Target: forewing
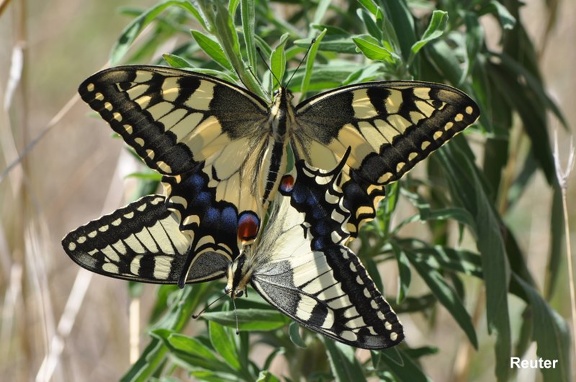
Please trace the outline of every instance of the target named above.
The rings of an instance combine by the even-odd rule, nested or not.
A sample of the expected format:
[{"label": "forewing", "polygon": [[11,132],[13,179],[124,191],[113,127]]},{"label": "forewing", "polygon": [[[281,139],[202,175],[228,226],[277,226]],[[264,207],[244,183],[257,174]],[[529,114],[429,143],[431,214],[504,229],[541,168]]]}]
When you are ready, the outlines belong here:
[{"label": "forewing", "polygon": [[[101,71],[88,78],[79,87],[80,96],[111,125],[149,166],[165,175],[175,175],[190,171],[195,164],[214,156],[228,156],[228,150],[235,150],[247,145],[267,118],[267,105],[260,99],[246,90],[210,76],[177,69],[154,66],[121,66]],[[219,172],[221,166],[229,165],[215,161],[215,172]],[[239,143],[233,148],[226,148],[233,143]]]},{"label": "forewing", "polygon": [[[233,204],[239,212],[246,211],[260,216],[266,211],[268,199],[265,181],[269,176],[260,172],[270,160],[268,154],[273,143],[268,137],[268,108],[264,101],[248,91],[213,77],[187,71],[157,66],[121,66],[104,70],[88,78],[79,88],[80,95],[138,154],[149,166],[168,177],[185,178],[191,172],[197,172],[200,166],[214,192],[213,201],[222,201]],[[185,195],[173,195],[177,197],[190,197]]]},{"label": "forewing", "polygon": [[479,114],[478,106],[465,94],[457,89],[440,84],[410,81],[376,82],[342,87],[310,98],[296,107],[297,128],[294,144],[298,157],[304,159],[313,166],[321,168],[333,168],[338,164],[349,146],[352,150],[343,170],[342,185],[346,208],[352,212],[348,226],[352,236],[356,236],[360,225],[375,216],[375,207],[384,195],[384,185],[397,180],[427,156],[475,121]]}]

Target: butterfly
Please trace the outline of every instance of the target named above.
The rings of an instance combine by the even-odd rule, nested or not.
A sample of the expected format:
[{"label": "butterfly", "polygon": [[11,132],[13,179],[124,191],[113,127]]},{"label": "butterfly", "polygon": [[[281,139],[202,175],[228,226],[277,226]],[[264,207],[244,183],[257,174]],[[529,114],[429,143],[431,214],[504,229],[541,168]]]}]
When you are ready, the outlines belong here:
[{"label": "butterfly", "polygon": [[229,246],[249,245],[260,233],[262,220],[274,198],[290,157],[296,161],[304,160],[313,168],[332,169],[338,166],[349,146],[351,150],[342,168],[340,180],[345,206],[351,213],[346,226],[352,238],[356,237],[360,226],[375,216],[375,209],[385,193],[385,185],[398,179],[412,167],[478,118],[479,110],[474,101],[461,91],[443,84],[409,81],[375,82],[345,86],[316,95],[294,106],[292,92],[281,87],[270,104],[247,90],[212,76],[184,70],[155,66],[120,66],[101,71],[86,79],[79,87],[80,96],[130,145],[149,167],[161,173],[166,190],[166,201],[172,209],[180,213],[180,229],[192,236],[201,224],[186,213],[191,197],[178,191],[179,185],[201,177],[213,190],[210,201],[230,203],[238,219],[237,234],[224,238],[220,232],[211,236]]},{"label": "butterfly", "polygon": [[309,166],[303,159],[296,162],[294,171],[281,177],[268,222],[259,238],[239,249],[234,242],[211,240],[215,230],[228,237],[235,232],[239,215],[235,215],[231,203],[201,198],[206,193],[213,197],[215,190],[199,165],[186,178],[195,180],[177,185],[190,196],[187,214],[198,217],[198,227],[194,232],[180,231],[180,214],[171,208],[164,195],[146,196],[114,212],[77,229],[63,239],[64,249],[75,262],[91,271],[113,277],[136,281],[179,284],[204,281],[224,276],[228,279],[224,292],[234,299],[243,296],[249,284],[269,303],[305,327],[346,344],[369,349],[382,349],[398,344],[404,337],[402,326],[394,312],[378,290],[356,255],[344,244],[351,238],[346,224],[351,215],[344,205],[343,192],[339,185],[348,150],[340,164],[329,172]]}]

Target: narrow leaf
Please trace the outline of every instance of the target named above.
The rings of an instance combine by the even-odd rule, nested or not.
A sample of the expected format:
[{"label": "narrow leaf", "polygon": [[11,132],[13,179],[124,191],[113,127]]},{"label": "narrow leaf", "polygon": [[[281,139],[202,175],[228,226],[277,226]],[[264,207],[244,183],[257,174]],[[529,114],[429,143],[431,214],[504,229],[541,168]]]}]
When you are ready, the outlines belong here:
[{"label": "narrow leaf", "polygon": [[194,38],[203,51],[217,63],[225,69],[233,71],[233,68],[219,43],[207,35],[201,32],[196,30],[192,30],[191,33]]},{"label": "narrow leaf", "polygon": [[177,6],[185,9],[192,14],[202,24],[202,18],[196,9],[187,0],[172,0],[159,3],[148,9],[130,23],[122,32],[119,38],[113,48],[110,54],[110,61],[111,65],[116,65],[120,62],[142,30],[151,23],[166,9],[173,6]]},{"label": "narrow leaf", "polygon": [[412,45],[411,51],[414,55],[418,53],[425,45],[434,40],[442,36],[446,28],[448,21],[448,13],[444,11],[435,10],[432,14],[430,22],[421,39]]},{"label": "narrow leaf", "polygon": [[225,329],[225,327],[213,321],[209,321],[209,328],[210,340],[214,348],[233,369],[239,370],[241,366],[239,359],[237,346],[234,335],[230,331]]},{"label": "narrow leaf", "polygon": [[287,325],[291,320],[286,316],[274,309],[238,309],[234,311],[207,312],[203,314],[202,318],[207,320],[216,322],[227,327],[236,328],[237,324],[240,331],[268,331],[277,329]]},{"label": "narrow leaf", "polygon": [[413,265],[440,303],[447,309],[458,324],[462,329],[469,339],[472,345],[476,348],[478,347],[478,342],[475,329],[470,316],[466,310],[460,298],[454,289],[447,283],[439,272],[425,265],[425,263],[418,260],[414,253],[407,251],[406,254],[411,260]]},{"label": "narrow leaf", "polygon": [[336,381],[340,382],[361,382],[366,381],[362,368],[354,354],[354,348],[334,341],[329,339],[324,339],[324,342],[326,349],[332,372]]},{"label": "narrow leaf", "polygon": [[352,38],[358,49],[363,55],[370,59],[375,60],[384,61],[390,63],[395,63],[398,58],[394,53],[388,50],[381,46],[379,42],[374,37],[367,35]]}]

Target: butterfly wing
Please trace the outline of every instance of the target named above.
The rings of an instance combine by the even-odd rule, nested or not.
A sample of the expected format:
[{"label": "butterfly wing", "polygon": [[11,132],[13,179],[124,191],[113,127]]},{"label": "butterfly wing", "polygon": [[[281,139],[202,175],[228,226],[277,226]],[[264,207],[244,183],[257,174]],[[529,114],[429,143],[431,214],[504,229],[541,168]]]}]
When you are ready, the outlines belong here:
[{"label": "butterfly wing", "polygon": [[267,137],[268,107],[264,101],[246,90],[210,76],[177,69],[155,66],[120,66],[101,71],[88,78],[79,87],[80,95],[136,152],[148,166],[167,176],[177,176],[191,171],[200,163],[216,191],[216,200],[223,200],[235,204],[240,211],[256,211],[260,216],[262,208],[261,195],[265,193],[254,186],[258,181],[260,164],[266,163],[267,146],[274,144]]},{"label": "butterfly wing", "polygon": [[[245,144],[253,136],[258,134],[258,128],[267,117],[268,107],[262,100],[248,91],[214,77],[188,71],[158,66],[119,66],[98,72],[84,81],[79,88],[80,95],[139,155],[148,166],[166,175],[175,175],[190,171],[197,162],[203,161],[222,150],[235,141]],[[217,173],[220,166],[214,166]]]},{"label": "butterfly wing", "polygon": [[464,93],[454,88],[440,84],[410,81],[391,82],[376,82],[343,87],[323,93],[306,100],[297,106],[295,113],[298,126],[295,130],[294,147],[298,157],[304,159],[314,167],[333,168],[338,165],[348,147],[352,149],[343,171],[342,185],[346,208],[352,212],[347,226],[354,238],[361,224],[375,216],[375,207],[384,195],[384,185],[397,180],[439,147],[475,121],[479,114],[478,106]]},{"label": "butterfly wing", "polygon": [[253,258],[256,265],[252,274],[251,285],[270,303],[305,327],[339,341],[353,346],[371,349],[382,349],[398,344],[404,338],[402,327],[396,315],[378,290],[356,255],[344,245],[350,236],[345,227],[349,214],[342,202],[342,192],[338,185],[341,167],[329,173],[310,168],[301,161],[296,164],[297,173],[295,182],[284,182],[281,191],[285,195],[279,195],[279,209],[272,215]]},{"label": "butterfly wing", "polygon": [[[188,230],[182,231],[181,226],[182,217],[181,212],[167,208],[165,197],[160,195],[149,195],[83,226],[69,233],[62,241],[64,250],[79,265],[93,272],[116,278],[152,283],[178,284],[182,287],[186,283],[200,282],[221,277],[225,274],[228,265],[238,254],[236,235],[238,220],[233,209],[216,205],[204,209],[193,215],[184,215]],[[217,239],[214,234],[222,234]],[[195,223],[193,216],[199,219]]]}]

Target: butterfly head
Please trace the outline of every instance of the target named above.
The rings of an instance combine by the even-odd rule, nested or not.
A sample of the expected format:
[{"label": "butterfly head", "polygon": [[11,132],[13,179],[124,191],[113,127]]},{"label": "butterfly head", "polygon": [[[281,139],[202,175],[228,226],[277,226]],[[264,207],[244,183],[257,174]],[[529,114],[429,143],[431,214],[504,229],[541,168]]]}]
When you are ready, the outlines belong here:
[{"label": "butterfly head", "polygon": [[227,272],[227,284],[224,289],[224,292],[233,299],[243,296],[246,292],[246,288],[252,276],[252,269],[251,262],[246,254],[246,251],[250,250],[251,246],[245,246],[242,250],[239,256],[234,261],[229,264]]}]

